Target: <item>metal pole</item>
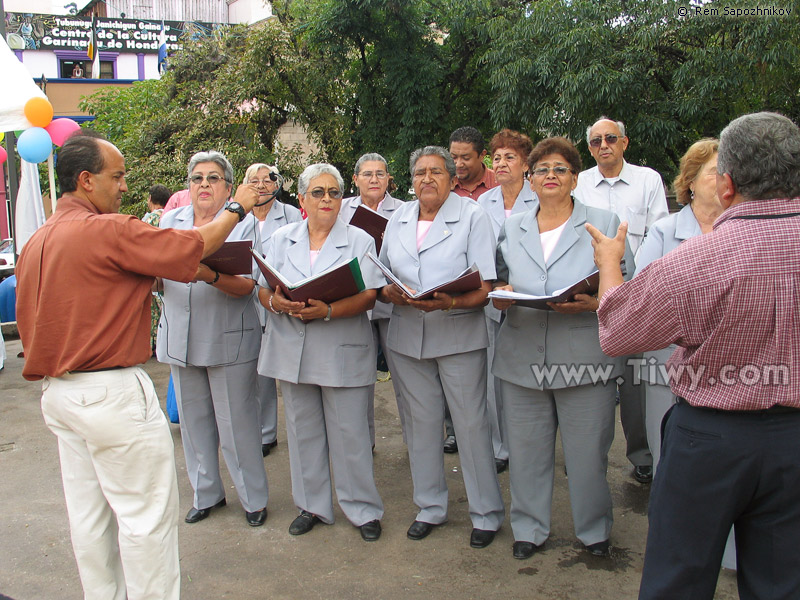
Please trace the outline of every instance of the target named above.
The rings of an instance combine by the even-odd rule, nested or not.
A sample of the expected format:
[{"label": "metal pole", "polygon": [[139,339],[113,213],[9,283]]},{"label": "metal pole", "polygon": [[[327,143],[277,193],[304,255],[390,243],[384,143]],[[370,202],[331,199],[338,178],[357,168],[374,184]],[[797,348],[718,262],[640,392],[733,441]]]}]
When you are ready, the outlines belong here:
[{"label": "metal pole", "polygon": [[[6,132],[5,139],[5,144],[8,156],[7,161],[7,166],[9,185],[10,210],[9,213],[9,229],[14,240],[15,258],[18,251],[18,246],[16,242],[15,219],[16,200],[18,191],[18,179],[15,153],[16,137],[15,132]],[[0,0],[0,35],[6,40],[5,13],[3,0]]]}]

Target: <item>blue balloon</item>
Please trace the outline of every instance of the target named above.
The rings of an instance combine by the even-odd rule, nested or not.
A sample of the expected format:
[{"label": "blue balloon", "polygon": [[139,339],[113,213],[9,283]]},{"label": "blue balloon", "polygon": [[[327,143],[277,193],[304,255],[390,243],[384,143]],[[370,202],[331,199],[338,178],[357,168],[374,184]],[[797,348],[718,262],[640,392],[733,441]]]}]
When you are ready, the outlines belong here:
[{"label": "blue balloon", "polygon": [[37,127],[33,127],[24,131],[19,137],[17,144],[17,150],[22,159],[32,163],[38,163],[46,160],[50,154],[52,147],[52,140],[49,134],[44,128]]}]

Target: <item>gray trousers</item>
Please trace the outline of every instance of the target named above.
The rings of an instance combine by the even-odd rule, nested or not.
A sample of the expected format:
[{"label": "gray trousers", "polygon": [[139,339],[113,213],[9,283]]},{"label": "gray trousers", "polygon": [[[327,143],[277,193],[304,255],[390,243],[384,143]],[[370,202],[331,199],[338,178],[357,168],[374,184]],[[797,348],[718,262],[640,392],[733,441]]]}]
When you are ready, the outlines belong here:
[{"label": "gray trousers", "polygon": [[576,537],[586,545],[608,540],[613,522],[612,503],[607,477],[608,455],[614,435],[615,421],[615,385],[584,385],[570,388],[541,391],[520,386],[501,380],[503,393],[507,440],[510,454],[511,522],[515,540],[541,544],[549,537],[553,488],[556,432],[560,429],[568,479],[569,492]]},{"label": "gray trousers", "polygon": [[193,506],[198,509],[209,508],[226,496],[219,469],[219,451],[220,447],[244,511],[253,512],[263,509],[267,504],[268,495],[267,480],[261,450],[261,437],[258,422],[258,408],[255,399],[256,360],[244,363],[218,367],[183,367],[171,365],[180,419],[181,435],[189,478],[194,491]]},{"label": "gray trousers", "polygon": [[499,379],[495,379],[491,372],[494,359],[495,341],[501,324],[486,316],[486,320],[489,339],[489,346],[487,350],[487,408],[491,431],[493,450],[495,459],[508,459],[509,453],[505,438],[503,412],[502,391]]},{"label": "gray trousers", "polygon": [[341,388],[304,384],[297,384],[281,381],[287,432],[293,498],[296,506],[317,516],[324,522],[330,524],[334,522],[331,476],[332,467],[338,503],[348,520],[356,527],[383,517],[383,504],[374,481],[372,453],[367,421],[368,404],[371,386]]},{"label": "gray trousers", "polygon": [[268,444],[274,442],[277,437],[277,414],[278,410],[277,393],[277,387],[275,379],[257,374],[256,385],[256,396],[258,404],[259,414],[259,422],[261,430],[261,440],[262,444]]},{"label": "gray trousers", "polygon": [[444,474],[442,439],[445,404],[449,405],[459,445],[459,454],[473,527],[485,530],[498,530],[502,523],[505,511],[497,480],[485,399],[486,377],[486,350],[480,350],[422,360],[395,353],[393,358],[401,390],[408,404],[410,418],[406,423],[407,438],[414,493],[414,502],[420,509],[415,520],[436,524],[446,522],[448,513],[448,492]]},{"label": "gray trousers", "polygon": [[661,452],[661,428],[663,419],[667,412],[675,403],[676,399],[669,386],[642,381],[645,390],[646,422],[647,439],[653,462],[653,475],[656,472]]},{"label": "gray trousers", "polygon": [[[387,342],[389,323],[389,319],[380,319],[373,322],[373,333],[377,336],[376,345],[379,341],[391,373],[395,372],[393,353],[388,350]],[[408,406],[405,400],[395,375],[391,379],[397,404],[404,444],[407,443],[406,428],[406,421],[410,418],[408,414]],[[374,446],[374,388],[370,408],[370,429],[372,440]]]},{"label": "gray trousers", "polygon": [[620,406],[620,418],[626,441],[626,456],[633,466],[651,466],[653,461],[648,443],[645,414],[645,397],[644,386],[640,384],[634,385],[634,369],[639,369],[638,364],[633,367],[631,359],[642,359],[642,354],[625,357],[626,365],[623,384],[619,386]]}]

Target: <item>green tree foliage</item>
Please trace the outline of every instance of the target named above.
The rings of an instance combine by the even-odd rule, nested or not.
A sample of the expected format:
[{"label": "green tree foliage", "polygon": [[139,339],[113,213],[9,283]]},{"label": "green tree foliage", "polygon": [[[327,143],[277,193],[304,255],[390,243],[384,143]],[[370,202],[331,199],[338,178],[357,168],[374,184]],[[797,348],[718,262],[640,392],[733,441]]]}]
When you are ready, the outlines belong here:
[{"label": "green tree foliage", "polygon": [[[715,136],[728,121],[745,112],[770,109],[800,121],[800,19],[765,16],[741,18],[696,14],[697,9],[673,0],[288,0],[272,4],[277,17],[251,27],[224,27],[207,38],[192,41],[170,61],[170,69],[160,81],[140,82],[127,89],[103,89],[83,104],[97,119],[95,126],[109,135],[125,154],[130,172],[129,211],[142,212],[148,186],[162,182],[176,190],[185,184],[185,165],[193,152],[214,148],[227,154],[240,177],[251,162],[274,162],[293,180],[308,161],[324,159],[338,166],[347,181],[357,158],[365,152],[379,152],[387,158],[402,195],[409,185],[407,159],[413,148],[428,144],[446,145],[451,130],[467,124],[480,128],[487,138],[504,126],[524,131],[536,139],[549,135],[566,135],[578,143],[588,166],[593,164],[584,141],[585,128],[603,114],[626,121],[631,142],[628,159],[657,168],[668,180],[675,172],[679,158],[689,144],[703,136]],[[291,119],[305,126],[320,149],[319,155],[301,159],[296,149],[276,146],[277,130]],[[724,3],[714,0],[701,7],[723,11]]]},{"label": "green tree foliage", "polygon": [[[491,113],[495,125],[510,124],[537,136],[563,134],[576,141],[585,139],[585,128],[603,114],[626,121],[631,144],[627,153],[631,160],[650,165],[669,177],[676,172],[678,158],[691,143],[704,136],[717,136],[726,123],[745,112],[776,109],[797,121],[800,116],[800,50],[795,42],[800,37],[800,21],[795,13],[790,17],[724,17],[723,10],[733,4],[714,1],[697,7],[673,0],[541,0],[530,5],[524,18],[513,10],[493,20],[488,29],[492,44],[484,58],[494,92]],[[717,10],[719,14],[698,14],[702,9]],[[588,158],[584,140],[580,147]]]}]

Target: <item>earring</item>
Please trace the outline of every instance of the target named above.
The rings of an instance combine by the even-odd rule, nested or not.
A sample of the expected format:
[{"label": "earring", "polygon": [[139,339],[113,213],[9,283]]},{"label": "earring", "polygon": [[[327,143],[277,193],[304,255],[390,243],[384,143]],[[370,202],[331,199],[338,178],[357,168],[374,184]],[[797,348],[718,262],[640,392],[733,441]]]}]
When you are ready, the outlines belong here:
[{"label": "earring", "polygon": [[694,200],[694,191],[692,190],[690,190],[690,199],[693,200]]}]

